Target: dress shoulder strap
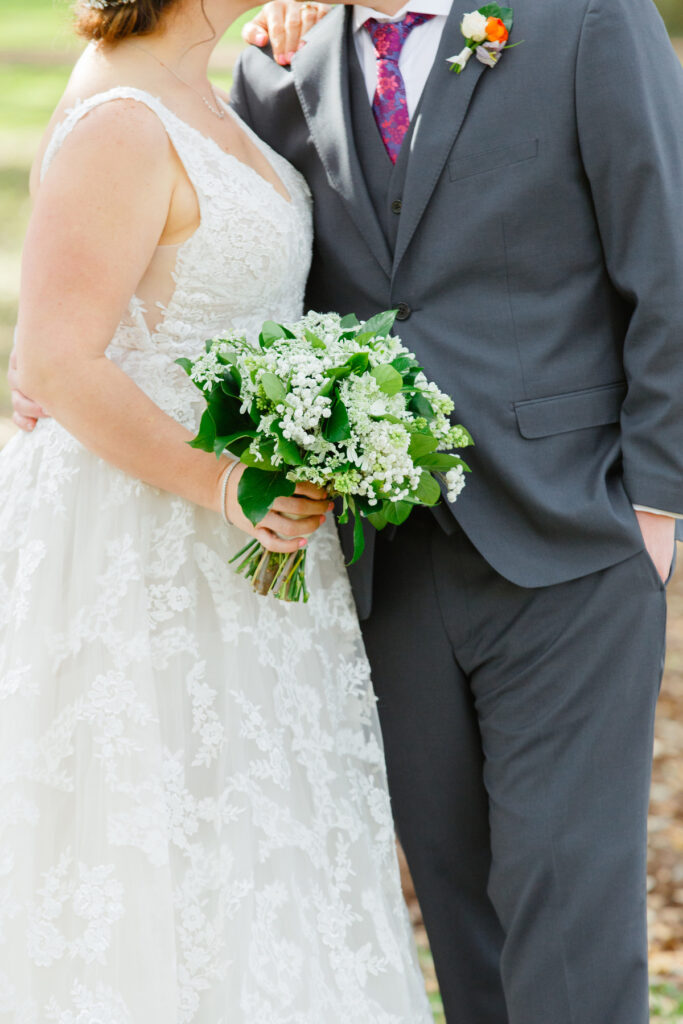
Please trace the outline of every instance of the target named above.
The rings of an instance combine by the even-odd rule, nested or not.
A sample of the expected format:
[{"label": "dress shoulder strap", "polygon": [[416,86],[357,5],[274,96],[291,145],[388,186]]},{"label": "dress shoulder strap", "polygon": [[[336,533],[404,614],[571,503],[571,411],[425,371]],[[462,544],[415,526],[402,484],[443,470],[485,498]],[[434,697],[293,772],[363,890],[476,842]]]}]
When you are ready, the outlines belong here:
[{"label": "dress shoulder strap", "polygon": [[65,117],[56,127],[45,151],[41,166],[40,180],[42,181],[52,161],[75,126],[91,111],[102,104],[120,99],[130,99],[143,103],[156,114],[164,126],[181,160],[186,166],[186,170],[191,177],[186,158],[188,153],[193,148],[185,145],[186,134],[193,130],[167,108],[160,99],[141,89],[121,86],[93,95],[82,101],[78,101],[74,107],[67,111]]}]

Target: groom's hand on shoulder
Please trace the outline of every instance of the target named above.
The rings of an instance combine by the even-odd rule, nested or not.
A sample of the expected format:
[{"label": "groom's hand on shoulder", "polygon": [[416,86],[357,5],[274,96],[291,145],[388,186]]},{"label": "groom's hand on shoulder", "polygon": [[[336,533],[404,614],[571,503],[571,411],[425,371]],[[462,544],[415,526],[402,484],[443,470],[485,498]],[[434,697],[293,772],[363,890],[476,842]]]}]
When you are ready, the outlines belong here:
[{"label": "groom's hand on shoulder", "polygon": [[22,393],[18,386],[18,372],[16,350],[11,351],[8,375],[8,380],[11,391],[11,395],[13,410],[13,421],[17,427],[26,432],[31,432],[35,427],[38,419],[48,417],[42,408]]},{"label": "groom's hand on shoulder", "polygon": [[294,55],[305,43],[304,35],[332,9],[329,5],[322,3],[302,3],[297,0],[273,0],[262,8],[258,15],[243,27],[242,36],[245,42],[262,48],[270,43],[274,59],[282,66],[289,65]]}]

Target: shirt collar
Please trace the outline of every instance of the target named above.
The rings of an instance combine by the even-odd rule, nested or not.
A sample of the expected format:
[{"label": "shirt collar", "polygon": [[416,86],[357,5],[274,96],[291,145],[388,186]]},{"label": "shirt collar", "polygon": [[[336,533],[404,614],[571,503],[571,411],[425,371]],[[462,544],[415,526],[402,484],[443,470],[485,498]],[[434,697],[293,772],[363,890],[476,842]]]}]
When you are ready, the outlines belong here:
[{"label": "shirt collar", "polygon": [[374,18],[381,22],[395,22],[403,19],[408,12],[447,17],[450,13],[454,0],[410,0],[394,15],[390,17],[377,11],[370,6],[353,5],[353,32],[358,32],[369,18]]}]

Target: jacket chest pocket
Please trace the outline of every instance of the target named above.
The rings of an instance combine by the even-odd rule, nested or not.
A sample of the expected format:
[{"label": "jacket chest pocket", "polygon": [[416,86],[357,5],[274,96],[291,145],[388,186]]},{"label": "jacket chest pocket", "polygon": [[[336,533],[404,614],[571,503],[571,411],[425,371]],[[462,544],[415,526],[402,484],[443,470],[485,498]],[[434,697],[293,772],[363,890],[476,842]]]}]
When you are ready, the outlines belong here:
[{"label": "jacket chest pocket", "polygon": [[450,181],[460,180],[478,175],[504,167],[536,159],[539,151],[539,139],[530,139],[507,146],[498,147],[477,153],[459,155],[450,162],[448,168]]}]

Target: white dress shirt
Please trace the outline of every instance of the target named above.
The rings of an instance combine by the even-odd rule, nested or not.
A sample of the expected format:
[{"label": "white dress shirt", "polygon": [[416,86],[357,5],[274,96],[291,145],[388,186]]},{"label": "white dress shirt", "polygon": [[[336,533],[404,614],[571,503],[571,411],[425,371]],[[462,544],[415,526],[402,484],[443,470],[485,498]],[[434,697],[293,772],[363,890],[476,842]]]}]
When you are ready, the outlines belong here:
[{"label": "white dress shirt", "polygon": [[[353,28],[356,50],[365,81],[369,102],[373,102],[377,81],[377,60],[370,36],[364,26],[369,17],[381,22],[394,22],[402,20],[408,12],[434,15],[432,19],[411,31],[404,44],[399,60],[399,67],[405,84],[409,118],[413,116],[436,58],[444,27],[453,5],[453,0],[410,0],[394,16],[388,16],[369,7],[357,5],[353,6]],[[644,506],[634,505],[634,509],[679,518],[683,516]]]}]

